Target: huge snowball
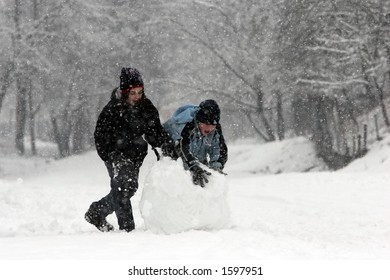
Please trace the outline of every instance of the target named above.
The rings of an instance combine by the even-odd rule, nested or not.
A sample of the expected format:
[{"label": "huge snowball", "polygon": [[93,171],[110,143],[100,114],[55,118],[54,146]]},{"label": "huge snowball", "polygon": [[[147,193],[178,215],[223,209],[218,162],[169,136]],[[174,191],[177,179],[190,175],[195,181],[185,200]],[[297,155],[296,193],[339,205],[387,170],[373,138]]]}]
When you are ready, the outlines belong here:
[{"label": "huge snowball", "polygon": [[163,233],[168,234],[181,232],[196,229],[205,229],[210,230],[223,228],[229,222],[230,212],[227,200],[227,192],[228,188],[225,176],[217,172],[209,171],[213,174],[209,178],[209,183],[203,188],[192,183],[191,173],[184,170],[181,160],[175,161],[168,158],[163,158],[153,166],[146,178],[140,202],[140,209],[146,228],[155,233]]}]

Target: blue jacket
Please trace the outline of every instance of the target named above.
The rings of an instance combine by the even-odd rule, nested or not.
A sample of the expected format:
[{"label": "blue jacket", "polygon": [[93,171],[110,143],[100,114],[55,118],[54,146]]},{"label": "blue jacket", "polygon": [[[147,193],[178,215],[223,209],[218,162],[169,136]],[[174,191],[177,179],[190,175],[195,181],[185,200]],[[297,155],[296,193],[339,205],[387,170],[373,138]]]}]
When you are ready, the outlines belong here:
[{"label": "blue jacket", "polygon": [[185,168],[190,168],[194,165],[200,162],[214,169],[223,169],[224,166],[227,160],[227,147],[224,140],[220,124],[217,125],[216,129],[205,136],[202,135],[200,131],[195,117],[199,107],[195,105],[189,104],[180,107],[173,113],[172,117],[163,124],[164,129],[175,142],[178,153],[183,160]]},{"label": "blue jacket", "polygon": [[187,123],[193,121],[198,110],[199,110],[199,106],[194,105],[190,104],[188,104],[178,108],[173,114],[171,118],[166,121],[163,125],[164,129],[168,132],[169,136],[175,141],[181,139],[181,133]]}]

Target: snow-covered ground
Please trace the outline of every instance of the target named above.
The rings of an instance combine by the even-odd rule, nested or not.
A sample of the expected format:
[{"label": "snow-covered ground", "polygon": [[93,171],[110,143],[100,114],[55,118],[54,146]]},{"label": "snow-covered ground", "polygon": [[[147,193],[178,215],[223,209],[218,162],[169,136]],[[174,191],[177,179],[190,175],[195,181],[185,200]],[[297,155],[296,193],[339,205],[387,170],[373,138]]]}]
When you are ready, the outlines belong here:
[{"label": "snow-covered ground", "polygon": [[[139,207],[146,176],[156,162],[153,152],[149,153],[141,170],[139,191],[132,199],[137,230],[130,233],[118,231],[103,234],[84,221],[84,214],[91,202],[101,198],[109,191],[109,181],[105,167],[94,151],[59,161],[46,161],[41,159],[25,160],[14,158],[4,158],[0,160],[0,260],[79,260],[83,259],[104,260],[122,259],[145,260],[257,260],[390,260],[390,135],[382,141],[373,145],[367,156],[354,162],[344,169],[336,172],[326,171],[323,163],[315,157],[311,144],[302,138],[261,145],[248,141],[229,145],[229,160],[226,167],[228,187],[227,200],[231,211],[229,224],[220,230],[193,230],[171,234],[156,234],[146,228]],[[161,188],[169,187],[170,180],[160,181]],[[116,226],[116,217],[112,215],[107,219]]]}]

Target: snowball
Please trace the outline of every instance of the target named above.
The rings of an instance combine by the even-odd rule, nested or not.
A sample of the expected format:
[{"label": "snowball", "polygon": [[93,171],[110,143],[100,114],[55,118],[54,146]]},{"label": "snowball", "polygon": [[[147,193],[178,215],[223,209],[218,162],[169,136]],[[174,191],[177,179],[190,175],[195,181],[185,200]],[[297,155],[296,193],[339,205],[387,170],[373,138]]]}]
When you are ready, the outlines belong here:
[{"label": "snowball", "polygon": [[230,212],[227,200],[227,192],[228,188],[225,176],[217,172],[209,171],[213,174],[209,177],[209,181],[204,188],[192,183],[191,174],[189,171],[185,171],[181,160],[175,161],[168,158],[163,158],[153,166],[145,179],[145,183],[140,202],[140,209],[146,228],[155,233],[162,233],[169,234],[176,233],[193,229],[206,229],[210,230],[222,228],[227,224],[230,218]]}]

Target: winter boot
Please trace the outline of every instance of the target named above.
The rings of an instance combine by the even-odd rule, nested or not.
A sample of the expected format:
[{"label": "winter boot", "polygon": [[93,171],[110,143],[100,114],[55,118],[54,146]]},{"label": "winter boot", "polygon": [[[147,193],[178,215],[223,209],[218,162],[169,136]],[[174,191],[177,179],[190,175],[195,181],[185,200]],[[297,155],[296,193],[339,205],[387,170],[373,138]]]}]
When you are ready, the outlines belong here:
[{"label": "winter boot", "polygon": [[133,221],[129,221],[131,222],[126,222],[122,224],[119,228],[121,230],[125,230],[123,231],[129,232],[133,231],[135,229],[135,225]]},{"label": "winter boot", "polygon": [[114,228],[111,224],[107,222],[105,218],[101,218],[97,213],[92,210],[94,209],[89,208],[89,209],[85,214],[85,220],[96,227],[99,230],[103,232],[108,232],[114,230]]},{"label": "winter boot", "polygon": [[126,200],[128,201],[126,206],[128,207],[124,208],[121,208],[116,210],[115,213],[117,217],[118,221],[119,229],[128,232],[130,232],[135,229],[134,217],[133,216],[132,209],[131,205],[130,200]]}]

